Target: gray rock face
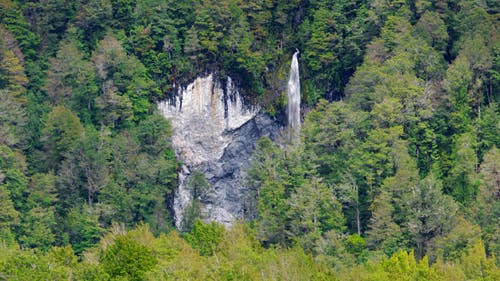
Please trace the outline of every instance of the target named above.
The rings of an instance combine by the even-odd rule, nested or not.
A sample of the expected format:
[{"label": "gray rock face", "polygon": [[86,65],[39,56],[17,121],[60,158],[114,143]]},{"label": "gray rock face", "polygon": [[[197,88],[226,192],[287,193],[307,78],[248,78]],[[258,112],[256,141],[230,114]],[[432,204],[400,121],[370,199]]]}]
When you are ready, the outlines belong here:
[{"label": "gray rock face", "polygon": [[280,126],[268,116],[263,114],[257,114],[255,117],[239,128],[231,132],[232,136],[232,140],[226,148],[223,155],[219,160],[204,167],[203,171],[208,181],[215,190],[205,198],[207,204],[204,205],[202,210],[205,218],[210,221],[216,221],[229,226],[236,219],[241,219],[255,211],[250,192],[252,192],[243,183],[256,144],[259,139],[264,136],[268,136],[273,139],[277,139],[281,130]]},{"label": "gray rock face", "polygon": [[202,206],[201,210],[203,219],[229,225],[235,220],[243,217],[248,207],[246,200],[249,192],[244,186],[242,181],[251,156],[256,143],[259,138],[267,135],[273,138],[277,138],[281,127],[268,116],[258,113],[260,108],[244,104],[243,99],[229,77],[225,86],[211,74],[205,77],[200,77],[186,87],[179,90],[175,99],[159,103],[159,109],[166,118],[171,119],[174,130],[172,140],[177,156],[183,163],[182,170],[179,175],[179,186],[174,199],[174,209],[176,226],[180,229],[183,218],[184,210],[189,206],[193,199],[191,190],[186,186],[192,170],[202,172],[212,188],[201,200]]}]

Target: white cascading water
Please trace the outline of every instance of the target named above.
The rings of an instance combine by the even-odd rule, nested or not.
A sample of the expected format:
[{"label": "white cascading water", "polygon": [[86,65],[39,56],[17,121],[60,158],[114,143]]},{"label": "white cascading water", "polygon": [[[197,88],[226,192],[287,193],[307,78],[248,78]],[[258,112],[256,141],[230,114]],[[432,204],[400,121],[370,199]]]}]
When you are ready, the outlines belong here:
[{"label": "white cascading water", "polygon": [[290,135],[290,140],[296,140],[300,132],[301,121],[300,118],[300,101],[301,103],[300,85],[299,68],[298,57],[299,51],[297,50],[294,54],[292,60],[289,79],[288,84],[287,92],[288,102],[287,106],[288,124]]}]

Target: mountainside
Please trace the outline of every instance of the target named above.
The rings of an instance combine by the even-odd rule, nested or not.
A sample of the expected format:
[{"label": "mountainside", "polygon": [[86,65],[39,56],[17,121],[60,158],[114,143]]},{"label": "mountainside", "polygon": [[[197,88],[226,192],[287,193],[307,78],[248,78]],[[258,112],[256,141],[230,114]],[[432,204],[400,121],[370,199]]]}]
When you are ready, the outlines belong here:
[{"label": "mountainside", "polygon": [[264,0],[57,0],[35,1],[0,0],[0,253],[0,280],[403,280],[405,275],[417,280],[500,280],[500,53],[498,1],[482,0],[296,0],[286,1]]}]

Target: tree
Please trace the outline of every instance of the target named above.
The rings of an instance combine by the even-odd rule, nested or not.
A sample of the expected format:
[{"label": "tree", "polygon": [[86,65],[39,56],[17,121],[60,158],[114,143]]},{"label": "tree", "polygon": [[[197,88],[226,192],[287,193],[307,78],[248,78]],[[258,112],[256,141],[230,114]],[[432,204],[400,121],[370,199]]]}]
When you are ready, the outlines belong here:
[{"label": "tree", "polygon": [[348,252],[354,255],[355,258],[357,259],[358,263],[362,263],[365,259],[366,251],[366,243],[364,238],[360,235],[356,233],[357,234],[352,234],[348,236],[347,237],[345,242],[347,251]]},{"label": "tree", "polygon": [[[0,183],[0,239],[7,242],[14,242],[14,234],[12,231],[13,227],[19,224],[19,212],[15,209],[10,197],[10,193],[6,186],[2,183]],[[5,176],[2,173],[1,176]]]},{"label": "tree", "polygon": [[362,62],[362,57],[365,45],[371,38],[372,34],[369,30],[369,26],[362,19],[366,17],[365,2],[323,0],[311,2],[306,13],[304,22],[300,27],[300,37],[306,39],[301,50],[306,71],[304,71],[306,88],[315,93],[304,92],[308,95],[311,95],[310,102],[315,102],[314,96],[316,92],[321,93],[322,97],[330,100],[340,98],[345,85],[357,66]]},{"label": "tree", "polygon": [[352,220],[353,215],[351,215],[353,209],[354,213],[355,223],[348,221],[348,225],[355,225],[356,234],[361,235],[362,228],[361,221],[361,204],[360,191],[355,179],[352,175],[348,173],[345,176],[344,182],[340,184],[336,185],[334,189],[341,202],[345,205],[344,208],[350,211],[344,211],[345,214]]},{"label": "tree", "polygon": [[371,203],[370,208],[371,213],[370,224],[370,228],[367,232],[367,243],[370,248],[380,250],[389,256],[401,249],[409,248],[410,240],[408,226],[408,221],[411,216],[412,210],[409,203],[414,195],[411,188],[418,185],[420,181],[419,174],[414,159],[409,155],[408,150],[407,143],[403,141],[399,141],[394,144],[391,153],[394,163],[395,174],[384,179],[378,194]]},{"label": "tree", "polygon": [[11,33],[0,23],[0,37],[1,35],[0,44],[0,90],[8,90],[12,95],[15,101],[25,105],[27,101],[26,96],[26,89],[25,87],[28,82],[28,79],[25,73],[24,64],[24,58],[21,51],[20,51],[16,41]]},{"label": "tree", "polygon": [[22,246],[28,248],[38,248],[45,252],[51,248],[56,241],[56,204],[58,200],[55,184],[57,178],[51,173],[46,174],[35,174],[31,176],[28,186],[29,196],[25,207],[31,209],[23,214],[22,219],[21,228],[19,236],[19,241]]},{"label": "tree", "polygon": [[28,190],[27,186],[28,184],[28,180],[26,174],[28,168],[23,155],[17,151],[15,151],[4,145],[0,145],[0,183],[6,188],[14,206],[17,211],[23,212],[28,210],[27,200]]},{"label": "tree", "polygon": [[473,74],[470,68],[470,64],[465,56],[459,55],[452,64],[448,68],[444,82],[444,88],[450,95],[450,99],[451,109],[449,114],[450,118],[450,125],[459,133],[470,131],[472,112],[472,108],[470,107],[471,99],[468,93],[468,90],[473,78]]},{"label": "tree", "polygon": [[455,226],[446,234],[436,238],[431,244],[428,251],[431,262],[433,262],[437,259],[444,261],[456,261],[471,247],[481,240],[481,230],[479,226],[475,225],[461,217],[458,217]]},{"label": "tree", "polygon": [[46,170],[58,168],[61,162],[65,157],[65,153],[70,151],[73,147],[75,143],[81,136],[84,130],[78,117],[70,110],[62,106],[55,106],[48,115],[45,127],[42,131],[42,135],[41,140],[43,144],[43,149],[46,153],[47,161]]},{"label": "tree", "polygon": [[32,206],[39,206],[45,208],[51,207],[56,205],[58,200],[57,196],[56,183],[56,176],[52,172],[48,172],[50,173],[44,174],[38,173],[31,176],[28,187],[29,191],[29,204]]},{"label": "tree", "polygon": [[57,105],[61,105],[71,109],[78,114],[81,119],[87,122],[90,122],[95,113],[95,109],[94,100],[98,92],[98,88],[96,83],[95,70],[90,62],[84,59],[84,54],[79,50],[76,42],[72,40],[67,41],[63,41],[60,48],[57,53],[56,57],[49,60],[50,66],[45,87],[48,96],[51,100],[52,104]]},{"label": "tree", "polygon": [[108,158],[110,158],[108,145],[109,141],[108,136],[109,132],[104,128],[99,132],[89,125],[81,136],[75,143],[71,150],[66,155],[66,159],[62,162],[61,167],[58,172],[58,186],[59,198],[63,207],[67,210],[71,206],[75,206],[84,197],[86,202],[90,207],[95,203],[99,202],[99,194],[110,183]]},{"label": "tree", "polygon": [[214,222],[208,223],[206,224],[198,220],[194,224],[192,230],[188,233],[185,234],[185,238],[191,246],[199,251],[201,255],[211,255],[215,252],[218,247],[218,245],[222,240],[224,232],[224,227]]},{"label": "tree", "polygon": [[446,184],[446,189],[457,201],[465,206],[469,206],[474,200],[477,194],[479,183],[477,179],[476,172],[478,166],[478,162],[476,154],[476,143],[475,136],[471,133],[465,133],[457,136],[454,146],[454,150],[451,156],[453,162],[448,177],[445,182]]},{"label": "tree", "polygon": [[477,199],[472,208],[472,214],[476,222],[481,226],[483,238],[486,248],[490,254],[493,254],[498,257],[500,256],[500,173],[500,153],[498,148],[494,147],[486,153],[480,167],[480,175],[481,183]]},{"label": "tree", "polygon": [[332,230],[336,232],[341,233],[344,229],[344,220],[341,209],[341,205],[334,196],[332,191],[317,177],[312,178],[294,190],[287,202],[289,206],[290,230],[291,236],[298,240],[301,246],[305,249],[314,253],[318,244],[322,234]]},{"label": "tree", "polygon": [[27,99],[25,86],[28,82],[24,67],[24,58],[13,35],[0,23],[0,142],[11,147],[25,148],[27,144],[27,136],[25,128],[27,122],[26,109]]},{"label": "tree", "polygon": [[63,236],[72,246],[77,254],[81,254],[85,250],[95,245],[99,240],[104,232],[104,229],[99,225],[98,214],[95,209],[84,205],[79,205],[68,210],[64,217],[64,221],[59,225],[59,229]]},{"label": "tree", "polygon": [[370,207],[372,214],[370,220],[370,228],[366,233],[368,246],[373,249],[382,250],[386,255],[390,256],[403,246],[401,242],[402,238],[402,232],[400,227],[395,223],[393,218],[394,208],[392,204],[392,194],[384,190],[383,190],[373,201]]},{"label": "tree", "polygon": [[403,128],[400,126],[395,126],[387,129],[383,128],[371,130],[366,141],[353,150],[349,165],[354,177],[365,184],[369,194],[373,197],[375,194],[374,189],[380,185],[385,177],[390,176],[393,172],[393,160],[391,157],[391,151],[393,146],[398,142],[398,138],[403,134]]},{"label": "tree", "polygon": [[[159,91],[149,75],[145,66],[135,57],[127,54],[119,41],[109,32],[99,43],[97,49],[92,56],[92,60],[102,81],[101,91],[106,95],[100,101],[100,106],[104,115],[108,111],[106,105],[113,105],[111,108],[111,113],[120,117],[108,117],[112,122],[119,118],[125,121],[130,119],[137,121],[144,119],[146,114],[150,112],[150,106],[149,99],[153,100],[153,97],[158,95]],[[119,110],[124,107],[127,109],[122,116]],[[129,102],[134,115],[130,116]],[[116,95],[122,96],[121,98]]]},{"label": "tree", "polygon": [[487,257],[485,249],[483,242],[479,240],[469,247],[467,251],[462,254],[461,260],[459,264],[465,274],[465,278],[474,280],[476,278],[480,280],[495,280],[500,278],[500,271],[495,264],[495,260],[491,257]]},{"label": "tree", "polygon": [[303,137],[304,149],[307,154],[315,155],[311,160],[317,165],[316,169],[319,175],[324,179],[327,184],[335,184],[339,183],[343,180],[343,176],[347,171],[345,163],[353,149],[358,146],[365,133],[367,123],[368,115],[362,112],[353,110],[350,105],[343,102],[334,102],[330,104],[324,100],[320,100],[315,109],[306,116],[306,120],[301,130],[301,136]]},{"label": "tree", "polygon": [[252,164],[248,170],[247,185],[255,191],[257,198],[258,219],[259,238],[267,243],[276,243],[280,241],[285,241],[285,218],[286,212],[285,189],[280,177],[281,162],[283,157],[282,153],[269,138],[265,137],[258,141],[254,152]]},{"label": "tree", "polygon": [[164,151],[156,155],[139,154],[137,161],[137,167],[132,171],[137,175],[136,183],[129,188],[134,204],[134,222],[143,221],[149,223],[156,234],[171,229],[172,222],[169,216],[171,205],[167,204],[172,201],[174,191],[177,184],[177,162],[173,156],[173,152]]},{"label": "tree", "polygon": [[493,147],[500,147],[500,136],[497,132],[498,127],[500,112],[500,107],[498,103],[494,102],[483,108],[481,118],[477,120],[477,150],[479,159]]},{"label": "tree", "polygon": [[[13,36],[18,42],[19,48],[22,52],[22,56],[23,56],[29,61],[35,59],[37,56],[37,49],[40,43],[40,39],[38,35],[32,30],[30,24],[27,19],[23,14],[23,9],[16,3],[12,1],[8,0],[2,2],[2,6],[0,9],[0,21],[5,27]],[[3,36],[3,38],[8,38],[7,36]]]},{"label": "tree", "polygon": [[198,171],[193,171],[193,172],[190,176],[188,182],[188,188],[192,190],[193,198],[197,198],[199,200],[204,196],[205,196],[207,192],[210,187],[210,185],[206,180],[204,174]]},{"label": "tree", "polygon": [[19,237],[20,244],[24,247],[31,248],[37,248],[43,251],[49,250],[53,245],[55,241],[54,229],[56,225],[55,214],[55,208],[53,207],[46,208],[40,207],[35,207],[26,214],[23,215],[22,222],[22,236]]},{"label": "tree", "polygon": [[184,210],[183,215],[181,226],[181,230],[185,232],[190,232],[194,231],[193,227],[195,226],[196,222],[202,219],[201,208],[201,202],[203,198],[207,195],[211,186],[206,180],[204,174],[200,172],[195,170],[188,176],[186,186],[190,191],[192,200],[188,207]]},{"label": "tree", "polygon": [[111,19],[112,13],[112,1],[108,0],[92,0],[80,7],[78,14],[76,15],[77,21],[77,26],[78,26],[90,33],[94,33],[105,26],[107,20]]},{"label": "tree", "polygon": [[167,152],[170,148],[171,145],[170,140],[173,130],[169,120],[165,118],[160,114],[156,112],[139,123],[137,127],[137,136],[139,141],[141,145],[142,150],[151,155],[156,155]]},{"label": "tree", "polygon": [[[301,186],[310,180],[316,173],[313,164],[304,152],[302,146],[290,146],[284,151],[279,149],[269,138],[265,137],[258,141],[256,148],[253,155],[254,159],[248,171],[247,181],[249,186],[256,189],[257,197],[258,220],[259,238],[266,243],[274,243],[287,244],[296,236],[290,231],[291,225],[290,207],[292,203],[290,200],[294,190],[298,190]],[[303,200],[309,201],[306,194],[300,194],[298,191],[297,195]],[[311,201],[306,203],[315,205],[319,202]]]},{"label": "tree", "polygon": [[120,94],[117,88],[113,85],[113,81],[108,81],[103,84],[102,89],[102,94],[95,99],[96,106],[99,111],[98,117],[102,125],[112,128],[129,127],[133,117],[133,107],[131,102],[129,98]]},{"label": "tree", "polygon": [[422,180],[415,186],[411,187],[413,194],[409,201],[410,215],[408,223],[408,229],[412,236],[412,240],[413,244],[416,248],[416,253],[417,257],[422,257],[426,254],[430,241],[439,235],[443,235],[449,232],[455,223],[457,208],[456,204],[451,198],[446,195],[442,194],[442,189],[441,182],[431,175]]},{"label": "tree", "polygon": [[146,272],[153,268],[157,261],[153,254],[153,251],[147,247],[137,242],[127,235],[119,235],[114,239],[114,244],[107,248],[102,255],[100,260],[103,266],[104,271],[112,278],[122,278],[135,281],[144,280]]},{"label": "tree", "polygon": [[39,36],[39,47],[31,50],[53,55],[57,50],[59,41],[63,38],[69,22],[74,16],[79,3],[74,1],[66,1],[49,0],[44,2],[32,1],[23,3],[22,8],[27,21],[29,22],[31,31],[35,33]]},{"label": "tree", "polygon": [[109,175],[108,164],[109,152],[107,142],[108,142],[107,137],[108,132],[104,129],[100,132],[97,132],[94,128],[89,127],[78,142],[77,147],[72,151],[72,159],[68,157],[68,161],[75,161],[80,171],[75,171],[75,174],[83,176],[84,180],[84,185],[87,190],[87,201],[90,207],[94,202],[97,195],[109,182]]},{"label": "tree", "polygon": [[200,55],[201,54],[199,54],[202,49],[199,38],[198,37],[198,33],[196,29],[195,29],[193,25],[187,32],[187,34],[184,47],[184,52],[188,55],[191,60],[195,61]]},{"label": "tree", "polygon": [[438,12],[432,11],[425,11],[421,17],[416,25],[416,29],[427,42],[431,46],[438,50],[444,52],[446,49],[448,43],[449,37],[446,29],[446,25],[441,16]]},{"label": "tree", "polygon": [[[167,123],[165,120],[154,117],[148,117],[141,125],[130,130],[122,130],[119,135],[110,137],[107,130],[99,133],[100,138],[105,142],[104,146],[96,151],[104,161],[105,172],[101,172],[103,183],[106,182],[104,188],[100,189],[96,195],[96,202],[101,203],[112,209],[112,213],[105,214],[102,218],[102,222],[108,224],[114,221],[120,221],[132,226],[141,221],[148,222],[155,233],[171,230],[171,225],[169,203],[172,199],[174,189],[177,185],[177,173],[178,163],[170,146]],[[87,188],[80,184],[83,189]],[[158,121],[157,125],[154,120]]]},{"label": "tree", "polygon": [[[356,211],[359,212],[359,231],[363,231],[368,223],[369,215],[368,209],[370,204],[379,192],[384,179],[394,174],[395,159],[393,152],[400,142],[399,137],[403,134],[401,125],[388,128],[379,128],[369,131],[367,138],[359,146],[355,147],[351,153],[351,157],[347,161],[349,172],[347,179],[350,185],[355,188],[355,197],[356,207]],[[358,214],[356,213],[356,223],[358,220]],[[353,224],[350,229],[355,229]],[[355,227],[358,228],[358,222]]]},{"label": "tree", "polygon": [[25,131],[25,127],[27,123],[27,118],[25,110],[21,104],[15,100],[12,94],[9,90],[0,90],[0,143],[13,147],[24,148],[26,145],[28,136]]},{"label": "tree", "polygon": [[107,29],[107,25],[111,23],[112,15],[112,1],[108,0],[90,0],[81,4],[75,16],[75,25],[80,29],[76,31],[81,34],[79,37],[83,37],[82,40],[87,50],[93,50],[96,42],[104,36]]},{"label": "tree", "polygon": [[265,243],[285,243],[287,240],[287,219],[286,215],[287,211],[287,206],[285,198],[285,187],[277,181],[265,180],[259,190],[258,206],[259,216],[258,226],[259,232],[259,238]]}]

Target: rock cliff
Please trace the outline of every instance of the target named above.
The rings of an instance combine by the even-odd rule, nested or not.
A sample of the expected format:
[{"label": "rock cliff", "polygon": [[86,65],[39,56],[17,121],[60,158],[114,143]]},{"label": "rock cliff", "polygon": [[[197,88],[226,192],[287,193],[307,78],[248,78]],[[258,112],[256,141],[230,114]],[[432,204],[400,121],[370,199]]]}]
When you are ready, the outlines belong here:
[{"label": "rock cliff", "polygon": [[171,120],[174,130],[172,141],[178,158],[183,164],[179,177],[180,181],[174,200],[174,209],[176,226],[180,229],[184,212],[193,199],[192,191],[186,186],[190,175],[195,170],[203,173],[207,181],[211,186],[210,190],[200,199],[202,216],[205,220],[214,221],[227,225],[231,224],[234,220],[243,218],[253,203],[248,201],[249,190],[244,186],[243,179],[256,143],[259,138],[267,135],[276,140],[280,131],[280,126],[268,116],[259,112],[259,108],[245,103],[237,88],[228,76],[223,84],[213,73],[203,77],[199,77],[186,87],[180,88],[173,99],[159,103],[159,109],[165,117]]}]

